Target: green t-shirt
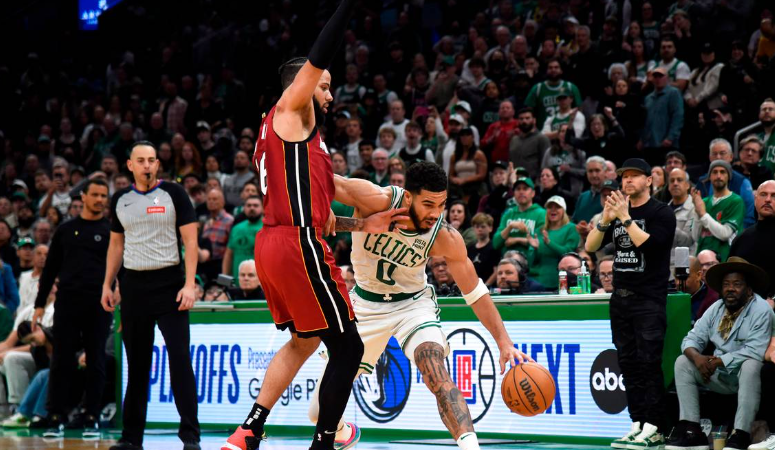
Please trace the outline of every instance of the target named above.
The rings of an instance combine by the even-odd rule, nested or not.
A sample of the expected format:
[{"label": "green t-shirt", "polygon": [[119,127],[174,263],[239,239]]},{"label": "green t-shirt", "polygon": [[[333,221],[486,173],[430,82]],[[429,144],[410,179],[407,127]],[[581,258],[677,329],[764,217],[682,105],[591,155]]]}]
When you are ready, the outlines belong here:
[{"label": "green t-shirt", "polygon": [[[728,224],[735,230],[735,234],[743,229],[745,214],[745,206],[741,197],[735,193],[731,193],[730,195],[713,204],[713,196],[709,196],[703,199],[707,212],[713,219],[722,224]],[[719,262],[725,262],[729,254],[730,248],[730,243],[735,235],[727,241],[722,241],[712,235],[709,230],[703,228],[700,238],[698,242],[697,252],[708,249],[713,250],[717,255]]]},{"label": "green t-shirt", "polygon": [[493,247],[504,253],[510,250],[516,250],[524,254],[527,258],[528,262],[532,264],[534,253],[534,248],[529,245],[516,245],[509,247],[505,247],[505,240],[501,237],[501,233],[511,221],[525,222],[529,233],[525,233],[513,228],[509,231],[509,238],[514,237],[519,237],[536,236],[537,231],[544,225],[546,213],[545,209],[536,204],[533,204],[524,211],[520,211],[518,206],[514,206],[506,210],[501,218],[500,224],[493,237]]},{"label": "green t-shirt", "polygon": [[[775,132],[770,134],[769,138],[765,142],[765,137],[766,137],[764,133],[759,134],[759,138],[764,142],[763,156],[759,164],[769,169],[775,174]],[[758,188],[755,185],[754,189]]]},{"label": "green t-shirt", "polygon": [[573,105],[577,107],[581,105],[582,99],[578,88],[571,82],[562,80],[558,86],[550,86],[546,81],[538,83],[531,88],[525,100],[525,105],[534,108],[536,117],[536,122],[540,128],[542,127],[547,117],[555,115],[559,110],[556,98],[561,88],[563,87],[571,93],[574,101]]},{"label": "green t-shirt", "polygon": [[256,233],[264,226],[262,220],[252,223],[248,220],[244,220],[232,228],[227,246],[233,251],[232,272],[232,276],[236,277],[239,272],[239,266],[244,260],[254,259],[254,250]]},{"label": "green t-shirt", "polygon": [[568,252],[575,251],[579,247],[580,238],[574,223],[570,222],[557,230],[548,230],[549,240],[548,246],[544,241],[540,230],[537,232],[539,244],[536,254],[535,262],[530,266],[530,273],[533,278],[545,287],[549,289],[557,289],[558,285],[558,264],[561,256]]}]

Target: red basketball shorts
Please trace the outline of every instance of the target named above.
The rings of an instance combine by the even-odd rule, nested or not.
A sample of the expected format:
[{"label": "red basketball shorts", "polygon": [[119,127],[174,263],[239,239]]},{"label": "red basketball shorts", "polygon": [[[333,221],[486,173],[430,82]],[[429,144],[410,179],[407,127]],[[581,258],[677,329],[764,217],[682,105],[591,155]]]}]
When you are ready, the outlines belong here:
[{"label": "red basketball shorts", "polygon": [[339,268],[336,264],[330,246],[322,239],[322,230],[308,227],[278,226],[264,227],[257,235],[255,245],[255,258],[258,276],[267,299],[267,303],[276,326],[281,330],[288,328],[302,337],[318,336],[333,333],[342,333],[356,318]]}]

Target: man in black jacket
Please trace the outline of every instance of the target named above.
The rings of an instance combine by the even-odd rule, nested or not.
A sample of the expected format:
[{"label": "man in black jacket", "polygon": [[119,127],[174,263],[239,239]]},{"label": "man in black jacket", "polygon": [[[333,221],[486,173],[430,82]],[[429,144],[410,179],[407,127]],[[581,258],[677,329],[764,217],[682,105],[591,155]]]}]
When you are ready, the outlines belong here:
[{"label": "man in black jacket", "polygon": [[[748,228],[736,237],[732,244],[729,256],[737,256],[745,259],[749,262],[760,267],[770,274],[775,274],[775,259],[771,258],[775,251],[775,180],[769,180],[760,184],[754,194],[755,207],[758,217],[757,223],[753,226]],[[774,306],[773,299],[775,295],[775,283],[770,282],[768,290],[756,293],[769,301],[771,306]]]},{"label": "man in black jacket", "polygon": [[[82,428],[84,437],[99,437],[98,420],[105,381],[105,346],[109,331],[112,315],[103,310],[100,304],[110,233],[110,223],[103,215],[108,199],[108,185],[104,180],[94,179],[87,182],[81,195],[84,205],[81,215],[60,225],[53,237],[45,267],[41,276],[33,320],[33,328],[37,326],[43,316],[46,300],[56,278],[59,278],[53,329],[54,343],[49,386],[49,419],[51,428],[46,433],[46,437],[64,437],[64,428]],[[85,349],[87,361],[85,414],[78,416],[66,425],[69,398],[71,394],[69,384],[76,369],[75,353],[81,348]]]}]

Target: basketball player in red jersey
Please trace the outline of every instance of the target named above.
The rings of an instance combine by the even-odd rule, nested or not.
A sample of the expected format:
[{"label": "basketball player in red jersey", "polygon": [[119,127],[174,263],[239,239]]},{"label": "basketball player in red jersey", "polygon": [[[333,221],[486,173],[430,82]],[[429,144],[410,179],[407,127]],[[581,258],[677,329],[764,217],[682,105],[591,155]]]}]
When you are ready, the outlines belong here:
[{"label": "basketball player in red jersey", "polygon": [[[340,270],[336,265],[331,250],[323,240],[323,229],[333,224],[330,208],[335,192],[331,159],[317,128],[332,101],[330,73],[326,70],[341,43],[355,0],[343,0],[312,47],[308,58],[295,58],[282,65],[279,70],[284,94],[261,123],[254,160],[264,198],[264,227],[256,236],[255,255],[257,269],[271,314],[278,328],[291,330],[292,339],[278,351],[267,369],[258,398],[246,420],[222,446],[222,450],[256,450],[264,434],[264,425],[270,410],[293,379],[302,365],[323,341],[329,353],[329,363],[320,383],[321,420],[317,423],[311,450],[347,449],[355,445],[360,435],[355,428],[347,440],[334,444],[338,422],[345,409],[363,351],[363,345],[355,326],[353,311]],[[401,220],[393,212],[387,215],[376,215],[354,226],[349,222],[349,230],[387,229],[392,220]]]}]

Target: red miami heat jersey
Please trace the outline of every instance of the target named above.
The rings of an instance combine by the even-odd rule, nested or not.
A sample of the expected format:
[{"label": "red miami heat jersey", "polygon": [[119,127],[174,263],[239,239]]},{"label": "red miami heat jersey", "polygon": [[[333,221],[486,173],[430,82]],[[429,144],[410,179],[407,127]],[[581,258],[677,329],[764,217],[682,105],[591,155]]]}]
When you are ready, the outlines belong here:
[{"label": "red miami heat jersey", "polygon": [[264,197],[264,224],[268,226],[289,226],[323,228],[330,212],[330,206],[335,194],[332,165],[329,153],[316,127],[306,140],[298,142],[290,142],[282,140],[273,130],[273,120],[276,109],[274,106],[261,125],[253,158],[253,162],[259,174],[260,187]]}]

